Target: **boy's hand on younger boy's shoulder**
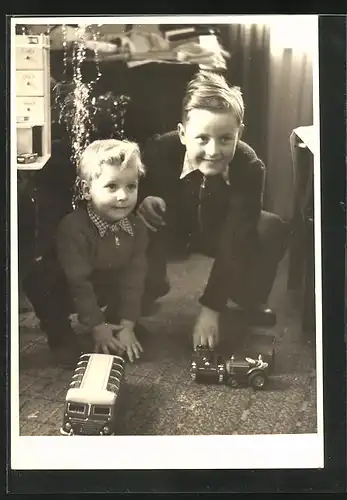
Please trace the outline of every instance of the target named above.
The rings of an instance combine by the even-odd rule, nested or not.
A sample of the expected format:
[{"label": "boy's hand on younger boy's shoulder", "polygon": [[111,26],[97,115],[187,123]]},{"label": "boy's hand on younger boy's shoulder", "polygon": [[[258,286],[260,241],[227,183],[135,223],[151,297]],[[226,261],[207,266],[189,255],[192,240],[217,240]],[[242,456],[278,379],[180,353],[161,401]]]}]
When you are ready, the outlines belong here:
[{"label": "boy's hand on younger boy's shoulder", "polygon": [[219,338],[219,313],[213,310],[206,307],[202,307],[199,315],[196,322],[193,333],[193,345],[194,351],[198,345],[202,345],[210,348],[214,348],[218,342]]},{"label": "boy's hand on younger boy's shoulder", "polygon": [[165,225],[165,222],[163,216],[166,210],[166,204],[164,200],[160,197],[148,196],[143,200],[138,209],[138,214],[148,228],[152,231],[157,231],[161,227]]},{"label": "boy's hand on younger boy's shoulder", "polygon": [[103,323],[98,325],[93,328],[93,337],[95,344],[95,352],[100,352],[108,355],[111,351],[116,353],[123,350],[121,343],[118,339],[114,337],[114,332],[119,331],[123,326],[107,323]]},{"label": "boy's hand on younger boy's shoulder", "polygon": [[120,342],[122,347],[127,353],[130,362],[133,363],[135,359],[138,359],[140,357],[140,353],[143,352],[143,349],[140,343],[139,343],[133,330],[133,327],[129,325],[124,325],[118,335],[118,338]]}]

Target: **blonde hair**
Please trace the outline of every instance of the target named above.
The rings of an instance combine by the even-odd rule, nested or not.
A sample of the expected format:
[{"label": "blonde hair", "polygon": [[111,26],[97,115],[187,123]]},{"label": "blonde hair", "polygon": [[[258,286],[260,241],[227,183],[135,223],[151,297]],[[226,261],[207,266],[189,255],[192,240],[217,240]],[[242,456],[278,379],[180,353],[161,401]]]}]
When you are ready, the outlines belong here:
[{"label": "blonde hair", "polygon": [[137,143],[125,140],[108,139],[104,140],[96,140],[87,147],[82,154],[79,161],[77,174],[79,178],[88,181],[88,182],[101,176],[103,164],[113,165],[121,170],[127,167],[131,160],[135,160],[135,164],[137,168],[139,177],[142,177],[145,173],[145,168],[142,162],[140,150]]},{"label": "blonde hair", "polygon": [[187,85],[182,107],[182,120],[184,124],[189,118],[189,112],[194,109],[203,109],[216,112],[224,112],[229,111],[234,112],[239,126],[243,123],[245,109],[241,89],[236,86],[230,86],[224,77],[218,73],[200,71]]}]

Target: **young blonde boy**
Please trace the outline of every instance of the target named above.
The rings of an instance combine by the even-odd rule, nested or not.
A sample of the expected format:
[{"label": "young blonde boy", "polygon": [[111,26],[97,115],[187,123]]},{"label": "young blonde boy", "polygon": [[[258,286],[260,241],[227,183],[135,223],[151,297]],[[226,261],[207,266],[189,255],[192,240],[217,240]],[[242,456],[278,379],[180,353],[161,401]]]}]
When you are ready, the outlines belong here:
[{"label": "young blonde boy", "polygon": [[78,168],[83,201],[80,206],[63,218],[56,233],[56,252],[59,265],[63,272],[63,278],[55,286],[55,291],[50,290],[51,298],[55,300],[54,308],[48,307],[44,318],[40,318],[42,329],[46,332],[50,347],[60,360],[72,360],[76,353],[76,340],[67,317],[71,311],[77,312],[79,320],[91,333],[96,350],[103,353],[126,352],[131,362],[140,355],[143,349],[135,334],[136,323],[141,313],[141,305],[147,266],[146,260],[147,230],[141,219],[133,213],[137,200],[139,179],[145,173],[137,143],[115,140],[98,140],[89,145],[81,156]]}]

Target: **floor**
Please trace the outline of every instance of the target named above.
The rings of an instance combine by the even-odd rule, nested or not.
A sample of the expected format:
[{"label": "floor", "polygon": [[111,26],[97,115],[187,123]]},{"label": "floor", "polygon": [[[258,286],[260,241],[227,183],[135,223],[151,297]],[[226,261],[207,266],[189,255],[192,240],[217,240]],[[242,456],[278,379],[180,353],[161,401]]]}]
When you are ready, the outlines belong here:
[{"label": "floor", "polygon": [[[249,387],[234,389],[224,386],[197,384],[190,379],[188,369],[191,352],[191,331],[198,308],[197,300],[203,288],[211,261],[203,256],[192,256],[188,263],[174,262],[170,264],[171,292],[161,300],[159,311],[151,318],[142,320],[151,333],[144,345],[145,351],[140,361],[127,367],[123,390],[123,402],[118,415],[117,433],[122,435],[257,434],[316,433],[316,405],[315,342],[300,331],[299,313],[300,300],[286,291],[286,278],[287,258],[282,261],[269,303],[278,312],[278,322],[272,332],[276,339],[276,361],[274,373],[266,390],[255,392]],[[58,435],[62,420],[65,396],[72,372],[55,366],[51,362],[44,337],[37,326],[35,315],[29,310],[20,314],[20,374],[19,379],[20,435]],[[223,323],[221,345],[223,352],[231,355],[243,330],[228,316]]]}]

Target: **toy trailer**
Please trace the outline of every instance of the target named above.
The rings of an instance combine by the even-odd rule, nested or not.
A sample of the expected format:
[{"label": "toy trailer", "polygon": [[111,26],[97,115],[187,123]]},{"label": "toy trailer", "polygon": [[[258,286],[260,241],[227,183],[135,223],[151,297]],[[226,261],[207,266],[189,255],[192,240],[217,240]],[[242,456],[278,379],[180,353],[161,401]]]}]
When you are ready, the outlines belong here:
[{"label": "toy trailer", "polygon": [[198,346],[193,356],[190,368],[190,373],[192,380],[199,382],[212,383],[216,383],[223,384],[226,372],[226,366],[224,361],[221,357],[216,355],[213,350],[203,346]]}]

